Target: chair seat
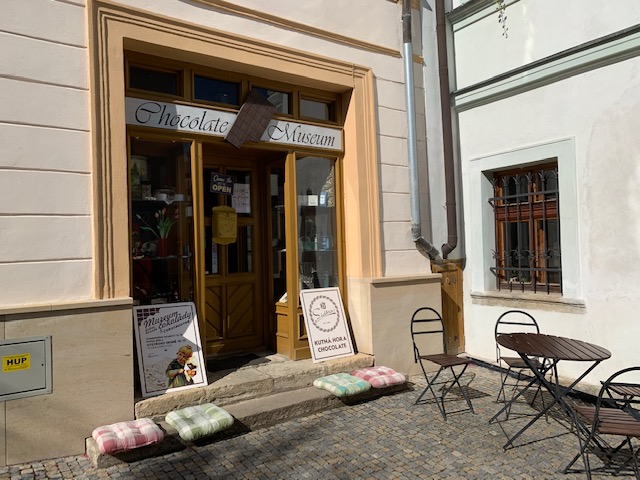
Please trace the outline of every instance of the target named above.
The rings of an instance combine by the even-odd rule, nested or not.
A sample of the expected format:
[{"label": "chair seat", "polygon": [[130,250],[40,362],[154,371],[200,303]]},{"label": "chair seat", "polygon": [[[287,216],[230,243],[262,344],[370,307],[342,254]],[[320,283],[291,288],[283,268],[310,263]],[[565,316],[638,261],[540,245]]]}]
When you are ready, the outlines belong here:
[{"label": "chair seat", "polygon": [[636,397],[640,397],[640,387],[636,385],[620,384],[611,384],[608,388],[619,395],[623,396]]},{"label": "chair seat", "polygon": [[[529,368],[528,366],[521,357],[500,357],[501,360],[506,363],[509,367],[514,368],[519,368],[523,369],[525,368]],[[533,359],[532,363],[537,367],[535,368],[541,368],[541,362],[537,359]]]},{"label": "chair seat", "polygon": [[[602,434],[621,435],[635,437],[640,437],[640,421],[625,411],[614,408],[601,408],[598,413],[599,423],[597,431]],[[596,407],[588,405],[578,405],[573,407],[581,416],[587,424],[592,425],[594,421],[596,413]]]},{"label": "chair seat", "polygon": [[444,354],[437,354],[433,355],[421,355],[419,358],[427,360],[437,364],[438,365],[446,368],[452,366],[463,365],[471,363],[470,359],[454,356],[456,355]]},{"label": "chair seat", "polygon": [[142,418],[137,420],[121,422],[98,427],[93,430],[92,435],[102,454],[112,454],[162,442],[164,438],[164,431],[149,418]]},{"label": "chair seat", "polygon": [[177,430],[181,438],[186,441],[194,441],[223,430],[231,426],[235,419],[225,410],[211,403],[204,403],[206,404],[188,407],[170,412],[165,417],[166,422]]},{"label": "chair seat", "polygon": [[371,387],[371,383],[355,376],[345,373],[338,373],[318,378],[314,380],[313,385],[317,388],[327,390],[337,397],[345,397],[354,395],[368,391]]},{"label": "chair seat", "polygon": [[353,371],[351,375],[362,379],[370,383],[373,388],[383,388],[406,383],[406,377],[403,375],[388,367],[382,366],[373,367],[365,368]]}]

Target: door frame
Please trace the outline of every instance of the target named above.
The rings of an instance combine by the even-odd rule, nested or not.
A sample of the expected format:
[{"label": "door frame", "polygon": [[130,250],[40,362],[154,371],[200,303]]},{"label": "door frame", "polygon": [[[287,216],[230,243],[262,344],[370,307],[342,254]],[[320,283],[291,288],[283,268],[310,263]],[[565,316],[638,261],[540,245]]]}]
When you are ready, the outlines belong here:
[{"label": "door frame", "polygon": [[[232,355],[236,353],[275,348],[274,325],[273,305],[270,301],[271,284],[270,280],[271,264],[267,256],[270,235],[269,216],[269,202],[265,201],[268,181],[266,164],[280,159],[284,163],[287,152],[270,148],[245,148],[237,149],[219,141],[210,141],[198,140],[197,157],[197,167],[193,172],[194,203],[196,256],[197,309],[203,317],[199,324],[203,347],[207,356]],[[256,305],[255,315],[261,316],[260,327],[262,340],[259,347],[228,351],[219,345],[210,344],[207,334],[206,305],[206,291],[209,283],[205,271],[205,250],[204,240],[206,232],[205,220],[211,213],[204,211],[205,180],[204,175],[205,168],[222,165],[226,168],[250,168],[252,172],[251,207],[254,213],[253,224],[256,230],[253,236],[252,254],[256,287]]]}]

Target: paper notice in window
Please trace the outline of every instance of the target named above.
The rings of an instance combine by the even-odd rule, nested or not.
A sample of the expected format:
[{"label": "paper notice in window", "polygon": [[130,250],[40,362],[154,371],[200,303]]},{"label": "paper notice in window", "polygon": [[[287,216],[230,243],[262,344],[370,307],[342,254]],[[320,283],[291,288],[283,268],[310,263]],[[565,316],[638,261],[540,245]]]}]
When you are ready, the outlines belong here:
[{"label": "paper notice in window", "polygon": [[250,204],[250,184],[244,184],[236,183],[234,186],[232,198],[232,206],[236,211],[238,213],[251,213]]}]

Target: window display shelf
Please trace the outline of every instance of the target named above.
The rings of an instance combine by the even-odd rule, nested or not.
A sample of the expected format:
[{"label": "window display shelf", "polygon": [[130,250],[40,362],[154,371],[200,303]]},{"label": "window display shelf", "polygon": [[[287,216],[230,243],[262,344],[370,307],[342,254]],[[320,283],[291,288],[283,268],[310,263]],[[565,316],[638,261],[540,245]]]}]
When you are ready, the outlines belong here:
[{"label": "window display shelf", "polygon": [[193,299],[193,225],[190,178],[189,144],[150,141],[131,139],[130,173],[131,185],[131,248],[132,296],[138,304],[185,301]]}]

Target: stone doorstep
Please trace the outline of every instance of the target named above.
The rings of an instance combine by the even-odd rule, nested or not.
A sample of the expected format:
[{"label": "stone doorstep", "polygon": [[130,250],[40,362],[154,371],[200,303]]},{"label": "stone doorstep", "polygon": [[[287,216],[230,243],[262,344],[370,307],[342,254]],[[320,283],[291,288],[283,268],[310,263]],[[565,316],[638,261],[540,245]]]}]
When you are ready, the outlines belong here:
[{"label": "stone doorstep", "polygon": [[353,356],[317,363],[307,360],[267,363],[225,372],[218,372],[210,377],[209,385],[166,394],[141,400],[135,404],[135,418],[150,418],[157,422],[162,421],[168,412],[189,406],[201,404],[209,402],[224,408],[228,405],[251,399],[312,386],[314,380],[319,377],[342,372],[350,372],[357,369],[374,366],[374,356],[359,353]]},{"label": "stone doorstep", "polygon": [[[263,428],[285,421],[313,414],[325,410],[351,405],[408,389],[410,384],[406,383],[382,389],[372,389],[359,395],[339,398],[327,391],[311,386],[238,402],[225,408],[234,418],[234,423],[230,428],[193,443],[198,446]],[[157,422],[165,432],[165,439],[160,444],[147,446],[113,455],[102,454],[92,436],[86,439],[86,454],[96,468],[106,468],[122,463],[128,463],[151,457],[159,456],[178,451],[188,447],[190,443],[182,440],[175,429],[163,421]]]}]

